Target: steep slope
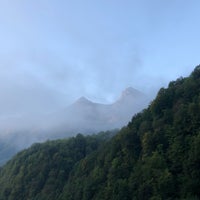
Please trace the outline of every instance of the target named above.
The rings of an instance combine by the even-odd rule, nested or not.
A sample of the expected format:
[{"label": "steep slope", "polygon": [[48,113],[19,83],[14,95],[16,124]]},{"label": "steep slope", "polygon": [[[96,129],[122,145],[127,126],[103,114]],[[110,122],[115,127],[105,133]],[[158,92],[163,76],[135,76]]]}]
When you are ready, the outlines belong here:
[{"label": "steep slope", "polygon": [[[53,172],[66,165],[62,163],[68,160],[65,150],[62,146],[63,154],[60,153],[60,147],[56,145],[54,148],[49,148],[47,153],[41,154],[39,159],[26,156],[28,151],[36,152],[38,156],[42,151],[38,148],[36,149],[32,148],[19,154],[0,170],[0,199],[4,200],[9,199],[45,199],[92,200],[130,200],[139,199],[143,200],[168,199],[200,199],[200,110],[200,66],[197,66],[188,78],[180,78],[176,81],[170,82],[167,89],[161,88],[156,98],[148,108],[139,113],[134,116],[128,126],[121,129],[119,133],[96,150],[89,154],[78,159],[75,165],[72,165],[69,171],[63,169],[65,174],[59,176]],[[32,192],[39,188],[41,192],[43,187],[38,182],[38,177],[30,177],[26,174],[42,174],[46,172],[39,169],[43,165],[52,170],[50,183],[53,183],[53,187],[47,188],[45,194],[40,192]],[[46,183],[50,182],[46,176],[42,180]],[[50,159],[46,160],[47,154],[49,158],[58,158],[58,160]],[[78,154],[71,154],[75,156]]]}]

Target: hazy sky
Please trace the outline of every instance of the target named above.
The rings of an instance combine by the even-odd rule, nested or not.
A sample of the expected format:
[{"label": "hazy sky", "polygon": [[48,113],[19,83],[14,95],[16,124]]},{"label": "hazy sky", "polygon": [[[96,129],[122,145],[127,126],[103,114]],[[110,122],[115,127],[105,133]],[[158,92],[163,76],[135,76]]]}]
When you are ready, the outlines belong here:
[{"label": "hazy sky", "polygon": [[161,86],[167,86],[168,82],[182,76],[187,76],[200,62],[199,58],[200,36],[200,22],[199,18],[200,0],[126,0],[36,0],[32,1],[24,0],[0,0],[0,104],[1,118],[5,114],[10,115],[32,111],[44,111],[67,105],[80,96],[85,96],[95,101],[102,102],[110,102],[116,99],[124,88],[131,86],[146,93],[156,92]]}]

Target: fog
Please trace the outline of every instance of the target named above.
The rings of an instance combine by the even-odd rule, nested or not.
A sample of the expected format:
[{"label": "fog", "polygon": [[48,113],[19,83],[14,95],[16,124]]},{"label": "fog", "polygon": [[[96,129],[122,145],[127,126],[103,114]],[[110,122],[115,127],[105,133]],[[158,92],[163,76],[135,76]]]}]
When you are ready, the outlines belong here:
[{"label": "fog", "polygon": [[[2,142],[7,141],[6,144],[15,142],[18,149],[27,146],[34,142],[43,141],[49,137],[53,138],[58,131],[61,136],[66,131],[66,127],[71,127],[73,123],[67,121],[67,117],[74,122],[78,119],[80,114],[65,116],[69,106],[75,102],[79,97],[84,96],[93,102],[110,105],[117,101],[124,89],[130,86],[142,92],[147,96],[148,102],[154,98],[160,87],[167,87],[169,81],[189,75],[195,66],[199,64],[200,28],[198,15],[200,2],[196,0],[188,2],[179,0],[162,2],[157,0],[150,1],[146,0],[139,1],[135,0],[117,1],[84,1],[78,0],[71,2],[62,0],[54,1],[49,0],[21,1],[7,0],[9,1],[0,1],[0,41],[1,45],[0,52],[0,135]],[[76,130],[69,129],[69,136],[78,131],[87,130],[92,133],[86,120],[81,122]],[[103,127],[103,123],[92,122],[99,128],[92,131],[104,130],[112,126]],[[147,101],[139,107],[134,112],[138,111],[148,105]],[[116,125],[112,127],[120,127],[128,121],[126,120]],[[118,116],[123,114],[118,112]],[[80,116],[84,116],[81,112]]]},{"label": "fog", "polygon": [[70,105],[58,110],[49,112],[41,113],[37,112],[33,113],[25,114],[6,115],[1,117],[0,138],[0,165],[4,163],[13,155],[17,152],[32,145],[33,143],[56,139],[72,137],[79,133],[86,134],[92,134],[109,130],[118,130],[127,124],[135,114],[139,112],[150,104],[150,99],[142,93],[130,87],[123,91],[123,92],[116,102],[109,104],[104,104],[93,102],[83,97],[80,98]]}]

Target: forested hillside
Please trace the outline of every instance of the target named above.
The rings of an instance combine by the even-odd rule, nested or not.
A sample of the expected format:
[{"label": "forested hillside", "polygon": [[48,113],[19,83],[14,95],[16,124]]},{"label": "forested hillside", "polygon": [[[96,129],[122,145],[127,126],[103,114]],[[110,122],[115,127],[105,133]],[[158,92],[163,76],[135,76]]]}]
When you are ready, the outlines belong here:
[{"label": "forested hillside", "polygon": [[156,99],[152,102],[148,108],[134,116],[129,124],[110,140],[108,140],[79,135],[75,138],[67,140],[54,141],[43,144],[37,144],[17,155],[2,168],[0,174],[0,200],[6,200],[7,199],[12,200],[16,199],[25,200],[29,199],[36,200],[50,199],[71,200],[135,200],[186,199],[195,200],[200,199],[200,92],[200,66],[197,66],[188,78],[180,78],[170,83],[167,89],[161,88],[157,95]]},{"label": "forested hillside", "polygon": [[60,195],[68,177],[70,172],[76,163],[92,152],[94,152],[114,135],[116,131],[112,131],[99,133],[98,135],[85,136],[85,137],[81,134],[79,134],[75,137],[69,139],[65,139],[52,141],[48,141],[42,144],[41,143],[37,143],[31,146],[30,148],[19,153],[2,168],[0,170],[0,199],[14,199],[12,200],[21,199],[19,200],[26,199],[56,199]]}]

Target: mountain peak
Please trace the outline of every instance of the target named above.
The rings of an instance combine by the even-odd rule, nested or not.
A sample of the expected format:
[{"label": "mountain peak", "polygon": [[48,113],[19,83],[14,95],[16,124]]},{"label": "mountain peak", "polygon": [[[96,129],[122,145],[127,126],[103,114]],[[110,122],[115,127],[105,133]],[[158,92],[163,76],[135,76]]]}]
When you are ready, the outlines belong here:
[{"label": "mountain peak", "polygon": [[91,104],[92,102],[83,96],[79,98],[76,102],[76,103],[81,104]]},{"label": "mountain peak", "polygon": [[124,91],[123,91],[121,96],[124,97],[132,95],[136,96],[140,96],[143,95],[141,92],[131,87],[126,88]]}]

